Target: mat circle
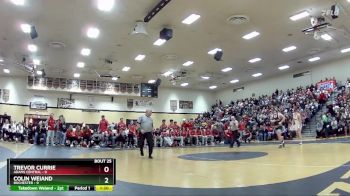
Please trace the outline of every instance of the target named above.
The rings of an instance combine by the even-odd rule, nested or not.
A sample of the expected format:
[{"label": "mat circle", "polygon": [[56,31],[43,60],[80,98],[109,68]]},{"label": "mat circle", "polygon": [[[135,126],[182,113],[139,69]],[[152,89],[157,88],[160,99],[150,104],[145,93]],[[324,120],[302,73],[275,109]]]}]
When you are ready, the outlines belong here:
[{"label": "mat circle", "polygon": [[265,156],[269,153],[263,152],[212,152],[210,153],[205,153],[187,154],[179,156],[178,157],[178,158],[187,160],[202,161],[226,161],[241,160],[257,158],[260,157]]}]

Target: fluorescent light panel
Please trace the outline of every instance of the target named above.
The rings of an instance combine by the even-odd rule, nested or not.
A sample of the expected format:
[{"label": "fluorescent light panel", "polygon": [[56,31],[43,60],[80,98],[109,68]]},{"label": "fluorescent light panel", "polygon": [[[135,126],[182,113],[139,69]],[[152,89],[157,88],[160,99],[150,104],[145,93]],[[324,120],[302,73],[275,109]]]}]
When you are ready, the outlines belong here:
[{"label": "fluorescent light panel", "polygon": [[28,24],[21,24],[21,26],[20,26],[22,31],[25,33],[30,33],[31,31],[31,26]]},{"label": "fluorescent light panel", "polygon": [[235,84],[233,83],[238,83],[240,81],[237,79],[233,79],[235,80],[231,80],[230,83]]},{"label": "fluorescent light panel", "polygon": [[40,65],[41,63],[42,62],[38,59],[33,59],[33,64],[36,65]]},{"label": "fluorescent light panel", "polygon": [[146,55],[140,54],[136,56],[135,59],[136,61],[140,61],[145,60],[143,59],[147,56]]},{"label": "fluorescent light panel", "polygon": [[258,62],[262,60],[261,58],[254,58],[250,60],[249,59],[249,63],[254,63]]},{"label": "fluorescent light panel", "polygon": [[300,12],[290,17],[290,20],[295,21],[296,21],[309,16],[311,14],[309,12],[305,10],[305,11]]},{"label": "fluorescent light panel", "polygon": [[122,68],[122,71],[126,72],[130,70],[130,67],[126,66]]},{"label": "fluorescent light panel", "polygon": [[254,31],[252,32],[247,34],[242,37],[244,39],[248,40],[260,35],[260,33],[256,31]]},{"label": "fluorescent light panel", "polygon": [[321,35],[321,38],[326,41],[331,41],[333,39],[329,34],[325,33],[326,34]]},{"label": "fluorescent light panel", "polygon": [[217,48],[210,50],[208,53],[208,54],[213,55],[217,53],[218,51],[222,51],[222,49],[218,48]]},{"label": "fluorescent light panel", "polygon": [[36,45],[32,44],[29,44],[28,47],[27,47],[30,52],[37,52],[38,49]]},{"label": "fluorescent light panel", "polygon": [[294,50],[298,47],[294,46],[291,46],[287,47],[281,50],[284,52],[289,52]]},{"label": "fluorescent light panel", "polygon": [[189,83],[182,83],[181,86],[184,87],[185,87],[189,85]]},{"label": "fluorescent light panel", "polygon": [[209,89],[216,89],[218,87],[214,85],[215,86],[210,86]]},{"label": "fluorescent light panel", "polygon": [[90,27],[87,31],[87,37],[95,39],[98,38],[99,34],[100,34],[100,30],[99,29],[94,27]]},{"label": "fluorescent light panel", "polygon": [[9,74],[10,72],[10,70],[8,69],[3,69],[3,72]]},{"label": "fluorescent light panel", "polygon": [[81,51],[81,55],[85,56],[89,56],[91,54],[91,50],[87,48],[83,48]]},{"label": "fluorescent light panel", "polygon": [[232,68],[230,67],[228,67],[221,70],[223,72],[228,72],[232,70]]},{"label": "fluorescent light panel", "polygon": [[192,14],[186,18],[182,21],[182,23],[187,24],[189,25],[193,23],[200,18],[200,15],[194,14]]},{"label": "fluorescent light panel", "polygon": [[166,41],[165,39],[160,39],[156,40],[153,44],[154,45],[159,46],[163,45]]},{"label": "fluorescent light panel", "polygon": [[151,84],[152,84],[156,82],[156,80],[152,79],[147,82]]},{"label": "fluorescent light panel", "polygon": [[320,57],[312,57],[314,58],[311,58],[307,61],[311,62],[314,62],[320,60]]},{"label": "fluorescent light panel", "polygon": [[11,0],[13,4],[17,5],[18,6],[23,6],[25,4],[25,0]]},{"label": "fluorescent light panel", "polygon": [[201,76],[201,78],[205,80],[209,80],[211,78],[208,76]]},{"label": "fluorescent light panel", "polygon": [[190,66],[195,62],[191,61],[188,61],[184,63],[183,66]]},{"label": "fluorescent light panel", "polygon": [[113,82],[114,81],[117,81],[118,79],[118,77],[112,77]]},{"label": "fluorescent light panel", "polygon": [[74,73],[74,78],[79,78],[80,76],[80,74],[78,73]]},{"label": "fluorescent light panel", "polygon": [[[346,49],[342,49],[341,52],[341,53],[345,53],[350,52],[350,48],[344,48]],[[347,0],[349,1],[350,1],[350,0]]]},{"label": "fluorescent light panel", "polygon": [[252,77],[258,77],[262,76],[262,73],[255,73],[257,74],[253,74]]},{"label": "fluorescent light panel", "polygon": [[97,4],[97,8],[101,11],[109,12],[110,11],[113,9],[115,1],[113,0],[98,0]]},{"label": "fluorescent light panel", "polygon": [[42,75],[44,73],[40,70],[38,70],[36,71],[37,75]]},{"label": "fluorescent light panel", "polygon": [[290,69],[289,68],[291,67],[288,65],[284,65],[277,68],[280,70]]},{"label": "fluorescent light panel", "polygon": [[173,72],[172,71],[168,71],[162,74],[166,77],[170,76]]},{"label": "fluorescent light panel", "polygon": [[77,67],[82,68],[86,67],[85,66],[85,63],[83,62],[78,62],[77,65]]}]

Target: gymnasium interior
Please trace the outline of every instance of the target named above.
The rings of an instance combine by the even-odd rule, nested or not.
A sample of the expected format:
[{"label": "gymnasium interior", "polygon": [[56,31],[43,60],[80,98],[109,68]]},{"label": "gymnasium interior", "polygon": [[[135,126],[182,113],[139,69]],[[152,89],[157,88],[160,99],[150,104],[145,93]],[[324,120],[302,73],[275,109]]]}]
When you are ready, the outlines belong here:
[{"label": "gymnasium interior", "polygon": [[350,136],[350,0],[136,0],[0,0],[0,177],[0,195],[177,195],[350,195]]}]

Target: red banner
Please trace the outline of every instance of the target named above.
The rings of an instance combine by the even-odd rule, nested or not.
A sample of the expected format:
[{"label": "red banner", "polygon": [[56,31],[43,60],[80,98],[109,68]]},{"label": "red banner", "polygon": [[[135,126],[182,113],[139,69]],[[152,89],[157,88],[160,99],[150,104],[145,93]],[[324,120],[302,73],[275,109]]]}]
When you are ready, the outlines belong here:
[{"label": "red banner", "polygon": [[319,82],[315,85],[317,85],[317,89],[322,91],[325,90],[331,92],[333,92],[336,88],[336,80],[327,80],[325,81]]}]

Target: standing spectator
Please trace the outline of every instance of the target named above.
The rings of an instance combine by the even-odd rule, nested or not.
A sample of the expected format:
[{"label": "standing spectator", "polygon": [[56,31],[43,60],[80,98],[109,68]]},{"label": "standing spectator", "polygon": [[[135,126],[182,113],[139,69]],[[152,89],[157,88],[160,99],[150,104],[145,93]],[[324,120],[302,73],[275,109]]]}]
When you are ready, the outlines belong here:
[{"label": "standing spectator", "polygon": [[58,144],[63,146],[64,144],[65,146],[66,134],[66,129],[67,131],[65,119],[63,115],[60,115],[58,120],[57,125],[58,130],[57,135],[58,140],[57,142]]},{"label": "standing spectator", "polygon": [[135,123],[133,122],[135,121],[131,121],[128,127],[129,130],[128,135],[128,141],[127,143],[128,147],[135,147],[135,144],[137,144],[137,127]]},{"label": "standing spectator", "polygon": [[102,133],[108,130],[108,128],[109,124],[107,120],[106,120],[104,115],[102,115],[101,118],[100,123],[99,121],[98,131]]},{"label": "standing spectator", "polygon": [[141,138],[139,142],[141,156],[144,156],[143,148],[144,146],[144,141],[146,138],[147,142],[149,151],[149,159],[153,159],[152,155],[154,142],[153,139],[153,133],[152,135],[153,129],[153,119],[151,118],[152,112],[151,110],[147,109],[145,113],[145,115],[140,116],[138,119],[137,123],[139,124],[141,131]]},{"label": "standing spectator", "polygon": [[54,119],[54,115],[55,114],[51,113],[49,118],[48,118],[46,123],[48,128],[47,127],[48,132],[47,133],[46,144],[48,147],[51,143],[52,146],[55,146],[54,141],[54,140],[56,133],[56,121]]},{"label": "standing spectator", "polygon": [[233,148],[235,142],[237,143],[237,147],[241,146],[240,145],[239,138],[238,126],[239,124],[238,122],[234,116],[232,116],[231,119],[229,126],[230,126],[230,130],[232,133],[230,135],[230,148]]}]

